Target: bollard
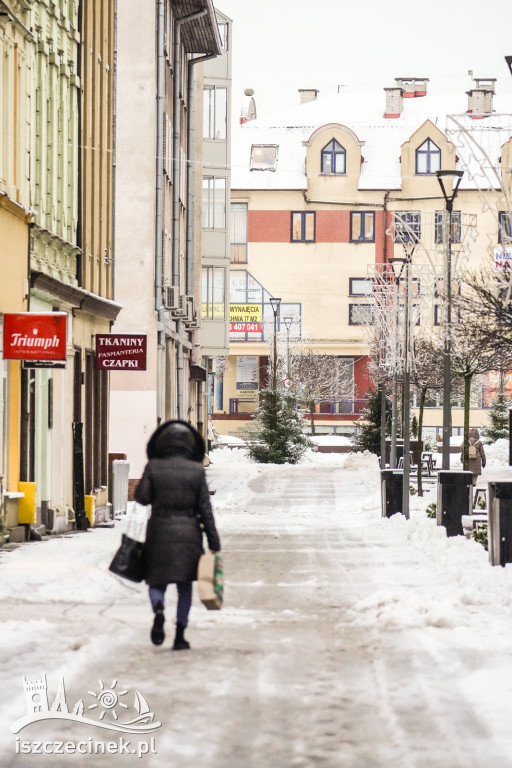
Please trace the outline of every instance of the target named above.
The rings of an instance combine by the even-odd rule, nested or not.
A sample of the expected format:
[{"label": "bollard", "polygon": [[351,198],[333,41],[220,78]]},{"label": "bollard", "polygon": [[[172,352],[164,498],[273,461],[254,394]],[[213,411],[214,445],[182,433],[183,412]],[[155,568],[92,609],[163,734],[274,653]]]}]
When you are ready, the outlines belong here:
[{"label": "bollard", "polygon": [[488,523],[489,559],[491,566],[499,565],[503,566],[512,561],[512,481],[488,482]]},{"label": "bollard", "polygon": [[437,525],[445,526],[447,536],[463,535],[462,516],[471,514],[472,508],[472,495],[473,491],[472,480],[472,473],[468,471],[460,471],[440,470],[438,474],[437,517]]},{"label": "bollard", "polygon": [[390,517],[395,514],[402,512],[403,498],[403,470],[389,469],[381,470],[382,517]]}]

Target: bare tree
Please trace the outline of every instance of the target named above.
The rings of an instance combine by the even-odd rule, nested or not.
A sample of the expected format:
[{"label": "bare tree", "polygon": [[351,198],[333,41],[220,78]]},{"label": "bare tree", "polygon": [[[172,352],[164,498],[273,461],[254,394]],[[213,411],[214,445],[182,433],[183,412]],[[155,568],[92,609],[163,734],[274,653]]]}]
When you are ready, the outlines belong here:
[{"label": "bare tree", "polygon": [[316,404],[325,401],[339,401],[352,396],[353,386],[352,364],[342,358],[324,354],[319,354],[309,347],[305,347],[295,351],[291,356],[290,366],[294,382],[294,396],[296,400],[304,402],[309,410],[311,423],[311,434],[315,434],[315,424],[314,417]]},{"label": "bare tree", "polygon": [[486,297],[490,301],[490,293],[479,291],[473,294],[469,293],[456,299],[455,306],[458,316],[458,322],[451,328],[452,372],[464,380],[464,437],[463,460],[464,468],[468,469],[468,444],[471,386],[474,376],[495,370],[508,370],[512,364],[512,345],[505,342],[500,327],[496,325],[496,316],[488,312],[489,305],[479,301],[479,297]]}]

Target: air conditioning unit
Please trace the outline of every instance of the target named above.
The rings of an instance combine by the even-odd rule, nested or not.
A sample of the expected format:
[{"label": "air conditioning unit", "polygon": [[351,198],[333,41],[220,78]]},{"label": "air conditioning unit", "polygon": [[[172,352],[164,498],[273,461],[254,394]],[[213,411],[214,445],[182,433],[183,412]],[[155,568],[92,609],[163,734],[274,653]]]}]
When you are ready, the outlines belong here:
[{"label": "air conditioning unit", "polygon": [[171,310],[179,309],[179,292],[177,287],[171,286],[166,286],[164,289],[164,309],[173,311]]},{"label": "air conditioning unit", "polygon": [[198,315],[197,311],[194,310],[193,316],[191,320],[185,320],[185,324],[188,330],[192,330],[200,328],[200,324]]}]

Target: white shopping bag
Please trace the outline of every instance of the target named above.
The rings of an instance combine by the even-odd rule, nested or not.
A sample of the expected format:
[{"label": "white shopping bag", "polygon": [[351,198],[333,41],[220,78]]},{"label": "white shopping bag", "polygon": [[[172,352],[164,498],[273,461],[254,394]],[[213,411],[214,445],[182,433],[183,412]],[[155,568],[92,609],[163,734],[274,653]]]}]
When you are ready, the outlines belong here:
[{"label": "white shopping bag", "polygon": [[132,539],[139,542],[145,543],[147,522],[151,513],[151,505],[145,506],[135,501],[127,501],[126,524],[126,535]]}]

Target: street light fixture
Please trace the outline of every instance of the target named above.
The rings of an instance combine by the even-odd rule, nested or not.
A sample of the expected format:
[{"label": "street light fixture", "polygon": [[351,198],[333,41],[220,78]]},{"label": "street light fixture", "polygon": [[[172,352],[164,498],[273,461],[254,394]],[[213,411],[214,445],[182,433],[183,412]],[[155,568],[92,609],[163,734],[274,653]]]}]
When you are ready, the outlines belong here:
[{"label": "street light fixture", "polygon": [[[461,181],[464,172],[455,170],[438,170],[436,175],[444,197],[446,214],[443,219],[444,267],[444,284],[446,300],[446,306],[444,330],[444,361],[443,384],[443,439],[442,470],[450,470],[451,406],[451,324],[452,304],[451,275],[452,267],[451,262],[452,228],[453,206]],[[444,182],[450,178],[452,182],[451,188]]]},{"label": "street light fixture", "polygon": [[509,68],[511,76],[512,74],[512,56],[505,56],[505,60]]},{"label": "street light fixture", "polygon": [[273,364],[272,387],[274,397],[277,390],[277,321],[278,313],[281,301],[281,298],[274,297],[269,300],[273,311],[274,317],[274,336],[273,359]]}]

